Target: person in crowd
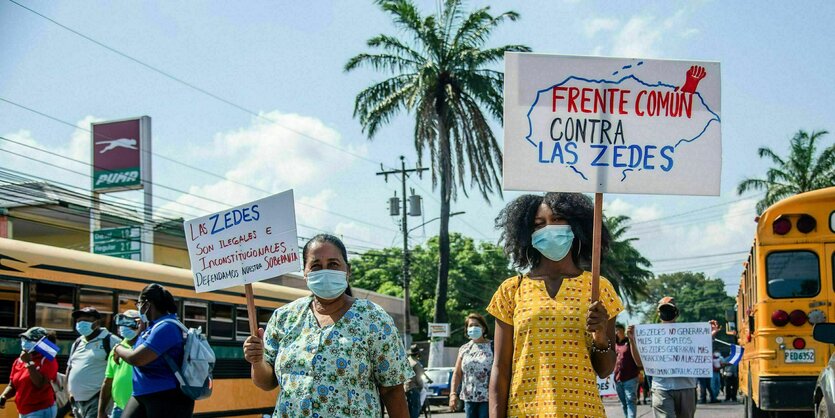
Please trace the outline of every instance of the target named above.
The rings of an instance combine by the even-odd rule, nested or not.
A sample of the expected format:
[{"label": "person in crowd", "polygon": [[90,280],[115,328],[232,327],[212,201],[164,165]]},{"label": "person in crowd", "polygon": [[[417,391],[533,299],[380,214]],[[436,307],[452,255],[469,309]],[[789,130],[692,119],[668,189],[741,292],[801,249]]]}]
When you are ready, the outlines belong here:
[{"label": "person in crowd", "polygon": [[614,373],[614,377],[617,393],[623,409],[625,418],[635,418],[637,411],[637,395],[639,384],[639,369],[634,360],[633,351],[637,349],[630,343],[625,333],[625,328],[623,324],[616,324],[616,342],[615,346],[617,354]]},{"label": "person in crowd", "polygon": [[409,415],[403,384],[414,375],[408,364],[404,347],[392,318],[378,305],[368,300],[354,298],[350,292],[349,281],[351,272],[346,248],[338,237],[321,233],[308,241],[302,251],[305,280],[312,294],[278,308],[270,319],[265,330],[259,328],[258,335],[248,337],[243,345],[244,357],[251,365],[251,378],[257,387],[266,391],[280,388],[274,415],[282,417],[338,416],[363,417],[380,417],[383,403],[391,418],[405,418]]},{"label": "person in crowd", "polygon": [[739,380],[738,371],[738,364],[730,363],[730,354],[727,358],[723,358],[722,363],[724,365],[723,372],[725,380],[725,400],[731,402],[737,402],[738,378]]},{"label": "person in crowd", "polygon": [[192,417],[195,402],[181,391],[174,373],[163,357],[170,357],[178,367],[182,367],[184,352],[184,335],[177,318],[177,305],[171,293],[161,285],[153,283],[145,287],[141,292],[136,306],[145,329],[136,340],[133,346],[117,345],[113,351],[113,359],[116,364],[124,362],[133,367],[132,394],[122,413],[122,418],[153,418],[157,417],[176,418]]},{"label": "person in crowd", "polygon": [[711,385],[712,377],[698,377],[697,380],[699,396],[699,401],[697,401],[701,404],[712,403],[716,403],[716,395]]},{"label": "person in crowd", "polygon": [[[655,418],[693,418],[696,410],[696,395],[697,379],[692,377],[670,377],[654,376],[652,382],[652,396],[651,401]],[[673,297],[666,296],[659,300],[657,307],[658,316],[662,323],[675,323],[680,313]],[[637,347],[635,337],[634,326],[629,326],[628,331],[628,336],[632,345]],[[719,331],[719,324],[714,320],[710,320],[711,333],[714,337]],[[642,364],[638,351],[634,349],[633,354],[636,363],[640,368]]]},{"label": "person in crowd", "polygon": [[108,355],[111,349],[121,342],[120,338],[112,334],[103,325],[102,316],[95,307],[85,307],[71,313],[75,323],[75,329],[80,335],[75,341],[70,350],[66,373],[68,390],[71,396],[73,414],[75,418],[96,418],[98,414],[99,393],[104,379]]},{"label": "person in crowd", "polygon": [[414,373],[414,375],[411,379],[407,380],[404,386],[410,418],[419,418],[422,404],[421,393],[424,388],[424,379],[427,379],[429,384],[431,382],[426,375],[421,360],[421,354],[424,350],[420,348],[416,344],[412,344],[408,352],[408,362]]},{"label": "person in crowd", "polygon": [[[496,227],[500,229],[505,252],[516,267],[530,272],[505,280],[493,296],[487,310],[496,318],[495,335],[495,355],[489,384],[490,418],[557,415],[595,417],[605,417],[605,412],[598,392],[596,377],[608,377],[612,372],[616,363],[615,341],[615,318],[624,308],[609,280],[601,277],[599,283],[599,300],[592,302],[592,274],[584,269],[590,264],[592,250],[593,204],[590,198],[580,193],[549,193],[544,195],[524,195],[509,203],[496,218]],[[604,226],[601,236],[601,249],[603,253],[608,249],[609,233]]]},{"label": "person in crowd", "polygon": [[724,388],[721,382],[721,372],[722,366],[721,362],[722,360],[721,355],[718,351],[714,351],[713,354],[712,366],[713,368],[713,373],[710,384],[711,391],[713,396],[711,402],[712,403],[716,403],[720,402],[718,398],[720,391]]},{"label": "person in crowd", "polygon": [[[476,313],[472,313],[467,316],[465,323],[467,334],[470,340],[460,348],[454,370],[451,385],[449,406],[451,410],[456,410],[459,397],[463,401],[466,418],[487,418],[489,414],[488,402],[489,380],[494,358],[492,341],[488,339],[488,327],[484,317]],[[457,392],[460,384],[460,396]]]},{"label": "person in crowd", "polygon": [[20,334],[21,352],[12,365],[9,379],[9,383],[0,396],[0,409],[5,408],[6,401],[13,396],[20,418],[55,418],[57,411],[54,392],[50,382],[56,378],[58,370],[58,364],[56,358],[48,359],[34,349],[37,342],[48,336],[48,331],[41,327],[33,327]]},{"label": "person in crowd", "polygon": [[[132,394],[133,388],[133,366],[124,361],[117,364],[111,351],[105,373],[105,377],[100,394],[99,403],[98,418],[120,418]],[[120,344],[125,347],[132,349],[139,335],[140,317],[139,310],[128,310],[121,314],[117,315],[115,319],[119,334],[123,338]],[[108,416],[106,407],[113,401],[112,413]]]}]

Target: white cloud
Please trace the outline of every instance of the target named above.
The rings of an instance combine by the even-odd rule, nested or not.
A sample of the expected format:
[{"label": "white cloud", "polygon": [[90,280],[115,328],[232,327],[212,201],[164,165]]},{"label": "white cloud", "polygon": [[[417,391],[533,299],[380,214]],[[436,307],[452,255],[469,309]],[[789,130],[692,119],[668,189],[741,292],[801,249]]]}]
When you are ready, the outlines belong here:
[{"label": "white cloud", "polygon": [[[165,204],[162,209],[179,211],[208,213],[266,196],[266,191],[280,191],[292,188],[296,190],[296,201],[325,208],[334,195],[332,190],[320,190],[318,186],[323,178],[339,174],[350,167],[352,159],[346,159],[344,154],[333,149],[337,147],[362,155],[366,152],[365,148],[346,148],[339,133],[316,118],[273,111],[262,114],[262,118],[254,118],[250,126],[216,134],[210,146],[193,146],[195,155],[200,161],[190,163],[194,165],[212,167],[211,171],[222,172],[227,179],[208,184],[189,187],[189,195],[178,195],[176,202]],[[327,213],[300,206],[297,213],[298,220],[321,228],[327,218]],[[308,189],[312,189],[313,195],[301,195]]]},{"label": "white cloud", "polygon": [[[11,141],[0,141],[0,148],[10,152],[2,152],[3,158],[2,168],[26,173],[30,176],[64,183],[78,187],[89,188],[91,171],[90,164],[90,135],[88,131],[90,123],[102,120],[88,115],[78,122],[68,141],[63,142],[58,146],[52,146],[38,140],[30,130],[22,129],[1,135]],[[76,174],[67,170],[82,173]]]},{"label": "white cloud", "polygon": [[620,198],[616,198],[605,203],[605,211],[608,216],[620,216],[622,215],[629,216],[632,223],[650,221],[659,218],[661,215],[661,211],[656,205],[644,206],[637,206],[629,203]]},{"label": "white cloud", "polygon": [[[651,58],[660,57],[663,53],[663,43],[671,36],[677,34],[681,38],[689,38],[699,34],[698,30],[694,28],[686,28],[686,10],[682,9],[666,19],[659,19],[650,15],[636,15],[631,17],[622,25],[615,19],[591,19],[585,29],[586,34],[590,36],[603,31],[611,32],[611,41],[608,50],[608,55],[630,58]],[[593,52],[596,56],[606,51],[597,46]]]},{"label": "white cloud", "polygon": [[586,36],[590,38],[595,36],[600,32],[606,32],[615,30],[619,26],[619,21],[614,18],[591,18],[584,23],[583,30]]}]

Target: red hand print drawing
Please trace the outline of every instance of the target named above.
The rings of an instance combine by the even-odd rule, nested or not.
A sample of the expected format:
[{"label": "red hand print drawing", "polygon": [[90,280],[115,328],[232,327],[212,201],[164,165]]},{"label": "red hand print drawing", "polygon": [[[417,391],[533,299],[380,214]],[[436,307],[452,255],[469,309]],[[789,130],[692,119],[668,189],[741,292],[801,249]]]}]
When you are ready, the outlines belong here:
[{"label": "red hand print drawing", "polygon": [[690,67],[686,74],[686,80],[684,84],[680,89],[680,91],[691,93],[695,93],[697,89],[699,82],[706,76],[706,72],[704,67],[695,65]]}]

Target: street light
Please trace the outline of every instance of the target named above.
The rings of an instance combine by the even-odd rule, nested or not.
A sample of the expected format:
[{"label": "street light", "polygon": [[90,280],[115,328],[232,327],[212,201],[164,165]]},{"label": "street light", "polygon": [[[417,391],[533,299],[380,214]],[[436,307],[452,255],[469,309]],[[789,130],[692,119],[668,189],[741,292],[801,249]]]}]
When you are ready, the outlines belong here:
[{"label": "street light", "polygon": [[[409,233],[430,223],[436,220],[440,219],[440,217],[436,217],[434,218],[429,220],[417,226],[412,228],[408,231]],[[450,218],[457,215],[465,214],[467,212],[463,211],[458,211],[460,212],[454,212],[449,215]]]}]

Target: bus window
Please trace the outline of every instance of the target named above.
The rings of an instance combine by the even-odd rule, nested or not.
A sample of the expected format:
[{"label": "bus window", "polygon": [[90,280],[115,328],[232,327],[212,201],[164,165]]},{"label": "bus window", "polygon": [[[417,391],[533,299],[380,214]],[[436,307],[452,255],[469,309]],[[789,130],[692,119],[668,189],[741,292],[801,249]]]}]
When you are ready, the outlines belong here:
[{"label": "bus window", "polygon": [[98,312],[102,314],[102,322],[101,326],[110,329],[111,321],[113,314],[113,291],[97,290],[86,288],[82,288],[79,292],[79,308],[90,306],[94,307]]},{"label": "bus window", "polygon": [[240,306],[236,308],[236,339],[239,341],[243,341],[250,335],[248,317],[248,313],[246,307],[240,307]]},{"label": "bus window", "polygon": [[[236,339],[239,341],[243,341],[250,335],[248,317],[248,312],[245,306],[238,306],[236,309]],[[264,308],[257,308],[258,328],[266,329],[267,323],[272,315],[273,311],[272,309]]]},{"label": "bus window", "polygon": [[766,258],[767,294],[773,298],[813,297],[820,292],[820,280],[818,256],[814,252],[803,250],[797,251],[783,251],[770,253]]},{"label": "bus window", "polygon": [[207,304],[203,302],[185,301],[184,304],[184,310],[183,323],[189,328],[201,328],[205,334],[208,330],[207,326],[208,312]]},{"label": "bus window", "polygon": [[210,337],[217,340],[233,340],[235,332],[233,320],[233,306],[228,304],[212,303],[212,314],[210,322]]},{"label": "bus window", "polygon": [[265,308],[257,308],[257,313],[259,325],[259,329],[260,328],[266,329],[267,324],[272,315],[274,311],[273,309]]},{"label": "bus window", "polygon": [[53,330],[70,331],[74,329],[74,323],[71,315],[74,309],[73,301],[75,288],[73,286],[45,283],[34,283],[30,288],[30,319],[34,313],[35,322],[33,326],[38,326]]},{"label": "bus window", "polygon": [[18,282],[4,280],[0,280],[0,327],[5,327],[22,328],[22,283]]}]

